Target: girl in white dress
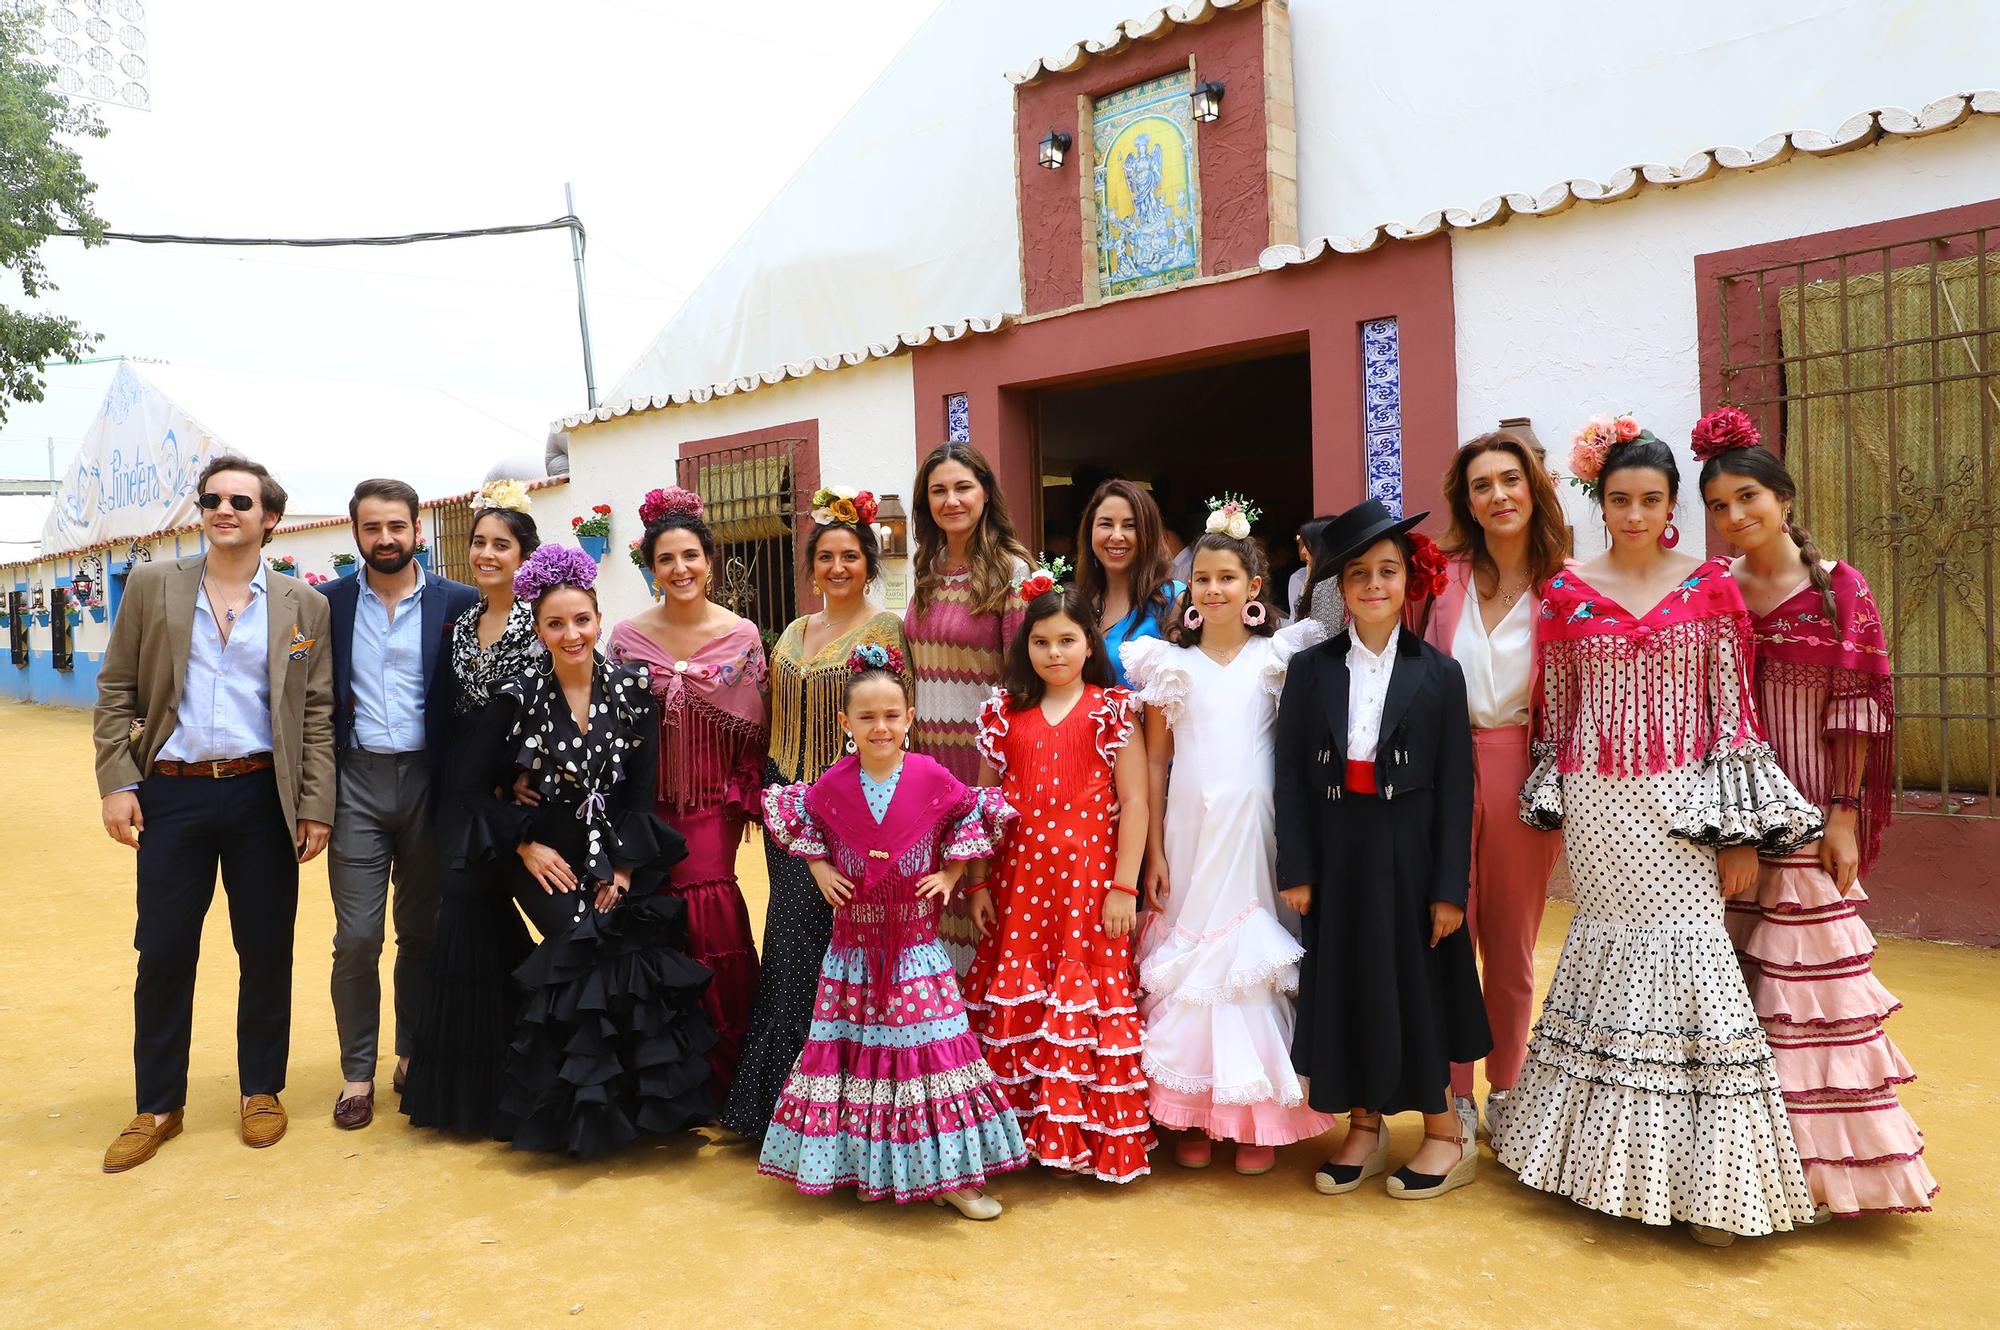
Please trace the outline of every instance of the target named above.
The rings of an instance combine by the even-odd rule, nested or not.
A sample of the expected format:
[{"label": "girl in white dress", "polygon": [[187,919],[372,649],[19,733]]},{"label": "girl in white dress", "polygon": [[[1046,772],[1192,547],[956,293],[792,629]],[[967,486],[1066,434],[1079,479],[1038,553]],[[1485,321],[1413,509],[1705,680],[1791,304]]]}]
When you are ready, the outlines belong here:
[{"label": "girl in white dress", "polygon": [[1321,1135],[1334,1120],[1309,1108],[1290,1053],[1302,947],[1296,939],[1297,917],[1279,904],[1274,885],[1273,731],[1287,664],[1294,651],[1324,639],[1324,629],[1310,619],[1274,635],[1275,612],[1264,597],[1267,561],[1248,533],[1255,512],[1239,501],[1222,504],[1195,547],[1190,588],[1177,607],[1171,641],[1140,639],[1121,649],[1127,676],[1147,710],[1146,737],[1152,804],[1145,884],[1151,914],[1137,946],[1152,1116],[1163,1126],[1185,1130],[1174,1156],[1185,1167],[1206,1167],[1214,1139],[1236,1141],[1236,1171],[1256,1175],[1275,1166],[1275,1147]]}]

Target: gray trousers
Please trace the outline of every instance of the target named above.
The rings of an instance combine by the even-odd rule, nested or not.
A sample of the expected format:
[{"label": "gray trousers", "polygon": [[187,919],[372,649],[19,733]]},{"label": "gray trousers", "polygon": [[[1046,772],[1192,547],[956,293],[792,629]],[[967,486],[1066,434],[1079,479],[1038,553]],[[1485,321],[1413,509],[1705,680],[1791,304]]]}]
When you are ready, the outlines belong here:
[{"label": "gray trousers", "polygon": [[410,1053],[423,1000],[429,956],[436,934],[443,873],[434,820],[428,759],[426,753],[378,754],[351,748],[340,752],[337,806],[329,846],[329,877],[335,917],[331,992],[345,1080],[373,1081],[377,1067],[381,1000],[380,965],[392,884],[396,950],[393,976],[396,1054]]}]

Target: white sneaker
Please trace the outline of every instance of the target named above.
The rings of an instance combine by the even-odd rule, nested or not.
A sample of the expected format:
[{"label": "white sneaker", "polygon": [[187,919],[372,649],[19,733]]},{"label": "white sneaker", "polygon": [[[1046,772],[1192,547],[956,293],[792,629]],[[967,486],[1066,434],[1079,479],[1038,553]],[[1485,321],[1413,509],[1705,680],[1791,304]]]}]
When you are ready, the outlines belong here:
[{"label": "white sneaker", "polygon": [[1503,1089],[1490,1091],[1483,1105],[1483,1125],[1489,1141],[1496,1136],[1500,1117],[1508,1105],[1512,1091]]},{"label": "white sneaker", "polygon": [[1461,1139],[1467,1141],[1476,1141],[1479,1124],[1479,1113],[1477,1104],[1471,1096],[1453,1096],[1453,1107],[1459,1122]]}]

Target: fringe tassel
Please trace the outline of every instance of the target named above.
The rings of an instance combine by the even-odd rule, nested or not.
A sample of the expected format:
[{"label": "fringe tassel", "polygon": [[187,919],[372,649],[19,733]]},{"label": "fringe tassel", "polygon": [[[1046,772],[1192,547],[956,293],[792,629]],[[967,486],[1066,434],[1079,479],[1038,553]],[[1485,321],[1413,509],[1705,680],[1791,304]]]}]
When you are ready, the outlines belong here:
[{"label": "fringe tassel", "polygon": [[761,768],[767,732],[759,724],[723,710],[686,687],[663,714],[659,764],[658,803],[675,815],[713,806],[726,798],[746,762]]},{"label": "fringe tassel", "polygon": [[1706,759],[1718,748],[1759,741],[1763,737],[1746,668],[1753,647],[1747,615],[1737,614],[1674,622],[1663,627],[1538,642],[1538,655],[1542,679],[1541,738],[1553,745],[1560,771],[1571,773],[1591,769],[1611,778],[1656,774]]}]

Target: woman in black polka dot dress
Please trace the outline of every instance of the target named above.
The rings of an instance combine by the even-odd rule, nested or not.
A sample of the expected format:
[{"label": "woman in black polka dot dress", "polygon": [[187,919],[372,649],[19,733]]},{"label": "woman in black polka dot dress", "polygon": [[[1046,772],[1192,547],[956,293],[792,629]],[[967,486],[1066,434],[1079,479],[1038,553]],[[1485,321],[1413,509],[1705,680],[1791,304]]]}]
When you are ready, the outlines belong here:
[{"label": "woman in black polka dot dress", "polygon": [[1493,1133],[1495,1156],[1526,1183],[1606,1213],[1654,1224],[1688,1222],[1697,1240],[1714,1245],[1810,1223],[1814,1208],[1791,1132],[1777,1071],[1724,928],[1724,898],[1755,887],[1758,850],[1783,851],[1816,838],[1823,818],[1781,772],[1758,724],[1749,675],[1752,652],[1748,616],[1725,559],[1700,563],[1671,549],[1678,470],[1671,450],[1648,435],[1610,450],[1596,482],[1612,544],[1607,554],[1551,579],[1539,607],[1537,650],[1543,666],[1532,774],[1521,795],[1521,818],[1535,826],[1563,829],[1578,907],[1531,1043],[1527,1067]]}]

